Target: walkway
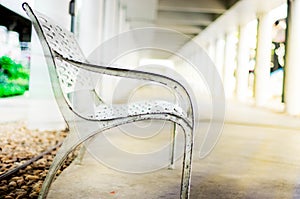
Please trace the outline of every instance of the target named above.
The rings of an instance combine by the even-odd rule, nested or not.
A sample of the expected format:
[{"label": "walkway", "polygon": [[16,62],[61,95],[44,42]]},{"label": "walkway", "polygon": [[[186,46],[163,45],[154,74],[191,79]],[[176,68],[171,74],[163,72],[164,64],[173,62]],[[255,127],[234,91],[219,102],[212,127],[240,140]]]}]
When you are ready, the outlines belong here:
[{"label": "walkway", "polygon": [[[235,198],[273,198],[300,198],[300,157],[298,153],[300,149],[300,118],[289,116],[267,108],[257,108],[251,104],[228,102],[226,122],[223,132],[218,143],[210,155],[204,159],[198,158],[197,143],[193,163],[191,194],[192,199],[202,198],[217,199],[226,198],[230,199]],[[180,161],[177,161],[177,165],[175,170],[164,169],[146,174],[129,174],[118,172],[103,166],[88,154],[84,158],[82,166],[74,164],[65,170],[53,184],[48,199],[81,198],[107,199],[112,198],[178,198],[180,177]]]}]

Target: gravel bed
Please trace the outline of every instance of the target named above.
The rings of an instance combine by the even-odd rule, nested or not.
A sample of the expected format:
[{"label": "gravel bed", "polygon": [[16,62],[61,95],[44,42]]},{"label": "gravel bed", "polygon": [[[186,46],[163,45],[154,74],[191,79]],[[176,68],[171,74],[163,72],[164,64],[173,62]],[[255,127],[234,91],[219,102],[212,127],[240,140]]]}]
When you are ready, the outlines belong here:
[{"label": "gravel bed", "polygon": [[[46,131],[28,130],[23,123],[6,123],[4,124],[0,124],[0,175],[23,164],[30,159],[36,156],[61,142],[67,134],[67,132],[61,131]],[[1,181],[0,184],[0,199],[8,199],[31,198],[37,198],[40,189],[57,150],[54,150],[40,159]],[[71,163],[76,156],[77,152],[70,154],[66,162],[58,172],[57,175]]]}]

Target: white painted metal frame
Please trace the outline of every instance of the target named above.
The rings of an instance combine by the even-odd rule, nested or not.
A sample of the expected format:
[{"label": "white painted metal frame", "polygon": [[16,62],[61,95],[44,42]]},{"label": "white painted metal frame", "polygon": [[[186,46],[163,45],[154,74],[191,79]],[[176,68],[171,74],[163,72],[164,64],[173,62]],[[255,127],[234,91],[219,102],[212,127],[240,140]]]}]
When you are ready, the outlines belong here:
[{"label": "white painted metal frame", "polygon": [[[44,15],[32,10],[28,4],[24,2],[23,7],[32,22],[34,27],[37,32],[43,48],[44,54],[47,64],[53,90],[56,100],[65,120],[69,127],[70,131],[56,155],[44,182],[40,193],[39,198],[46,198],[50,187],[57,171],[61,166],[70,152],[72,152],[77,146],[98,134],[106,130],[120,125],[137,121],[153,119],[171,121],[182,127],[185,134],[185,139],[180,198],[189,198],[191,174],[194,122],[194,114],[190,96],[185,88],[177,81],[161,75],[146,72],[109,67],[90,64],[83,55],[72,33],[70,33],[54,23]],[[179,96],[189,103],[188,113],[177,105],[162,101],[147,101],[130,104],[111,106],[104,104],[96,93],[90,78],[95,73],[105,74],[107,75],[154,81],[169,87]],[[79,111],[80,107],[75,107],[70,97],[74,93],[84,91],[88,93],[92,93],[97,99],[101,103],[92,110],[83,113]],[[90,122],[97,122],[100,128],[95,131],[86,132],[79,138],[74,128],[74,115],[83,121]],[[172,144],[171,164],[173,164],[174,152],[174,145]],[[173,139],[175,139],[175,133],[173,133]]]}]

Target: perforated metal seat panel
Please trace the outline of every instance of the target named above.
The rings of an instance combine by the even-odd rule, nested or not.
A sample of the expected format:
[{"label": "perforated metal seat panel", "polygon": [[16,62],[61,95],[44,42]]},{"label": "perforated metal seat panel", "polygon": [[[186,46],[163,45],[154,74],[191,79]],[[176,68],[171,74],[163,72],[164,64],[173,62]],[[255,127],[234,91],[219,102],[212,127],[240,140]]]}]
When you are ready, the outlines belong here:
[{"label": "perforated metal seat panel", "polygon": [[111,105],[111,106],[104,104],[98,105],[100,106],[95,107],[94,111],[96,111],[92,114],[87,114],[87,118],[89,119],[96,120],[109,120],[119,118],[129,117],[133,116],[149,114],[169,114],[174,115],[178,117],[184,118],[188,120],[186,112],[185,112],[178,106],[172,103],[170,103],[166,101],[160,101],[156,100],[158,101],[141,101],[133,103],[131,103],[127,105]]}]

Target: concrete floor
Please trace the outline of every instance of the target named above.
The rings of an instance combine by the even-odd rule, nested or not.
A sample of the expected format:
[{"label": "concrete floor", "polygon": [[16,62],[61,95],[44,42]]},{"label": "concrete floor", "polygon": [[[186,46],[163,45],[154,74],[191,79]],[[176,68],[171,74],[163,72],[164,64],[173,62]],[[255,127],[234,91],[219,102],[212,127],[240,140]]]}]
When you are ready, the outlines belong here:
[{"label": "concrete floor", "polygon": [[[199,141],[202,133],[197,134],[194,153],[191,192],[191,199],[204,198],[214,199],[251,198],[255,199],[260,198],[280,199],[287,198],[300,198],[300,157],[298,153],[300,149],[300,118],[286,115],[280,112],[281,106],[276,110],[269,107],[261,108],[248,104],[231,101],[227,107],[226,122],[221,137],[212,152],[204,159],[199,159]],[[103,199],[118,198],[179,198],[181,170],[181,161],[176,161],[176,170],[169,170],[165,168],[145,174],[130,174],[110,169],[102,165],[89,154],[84,157],[82,165],[73,164],[64,171],[52,185],[48,198],[52,199],[79,198]],[[142,144],[142,148],[146,146]]]}]

